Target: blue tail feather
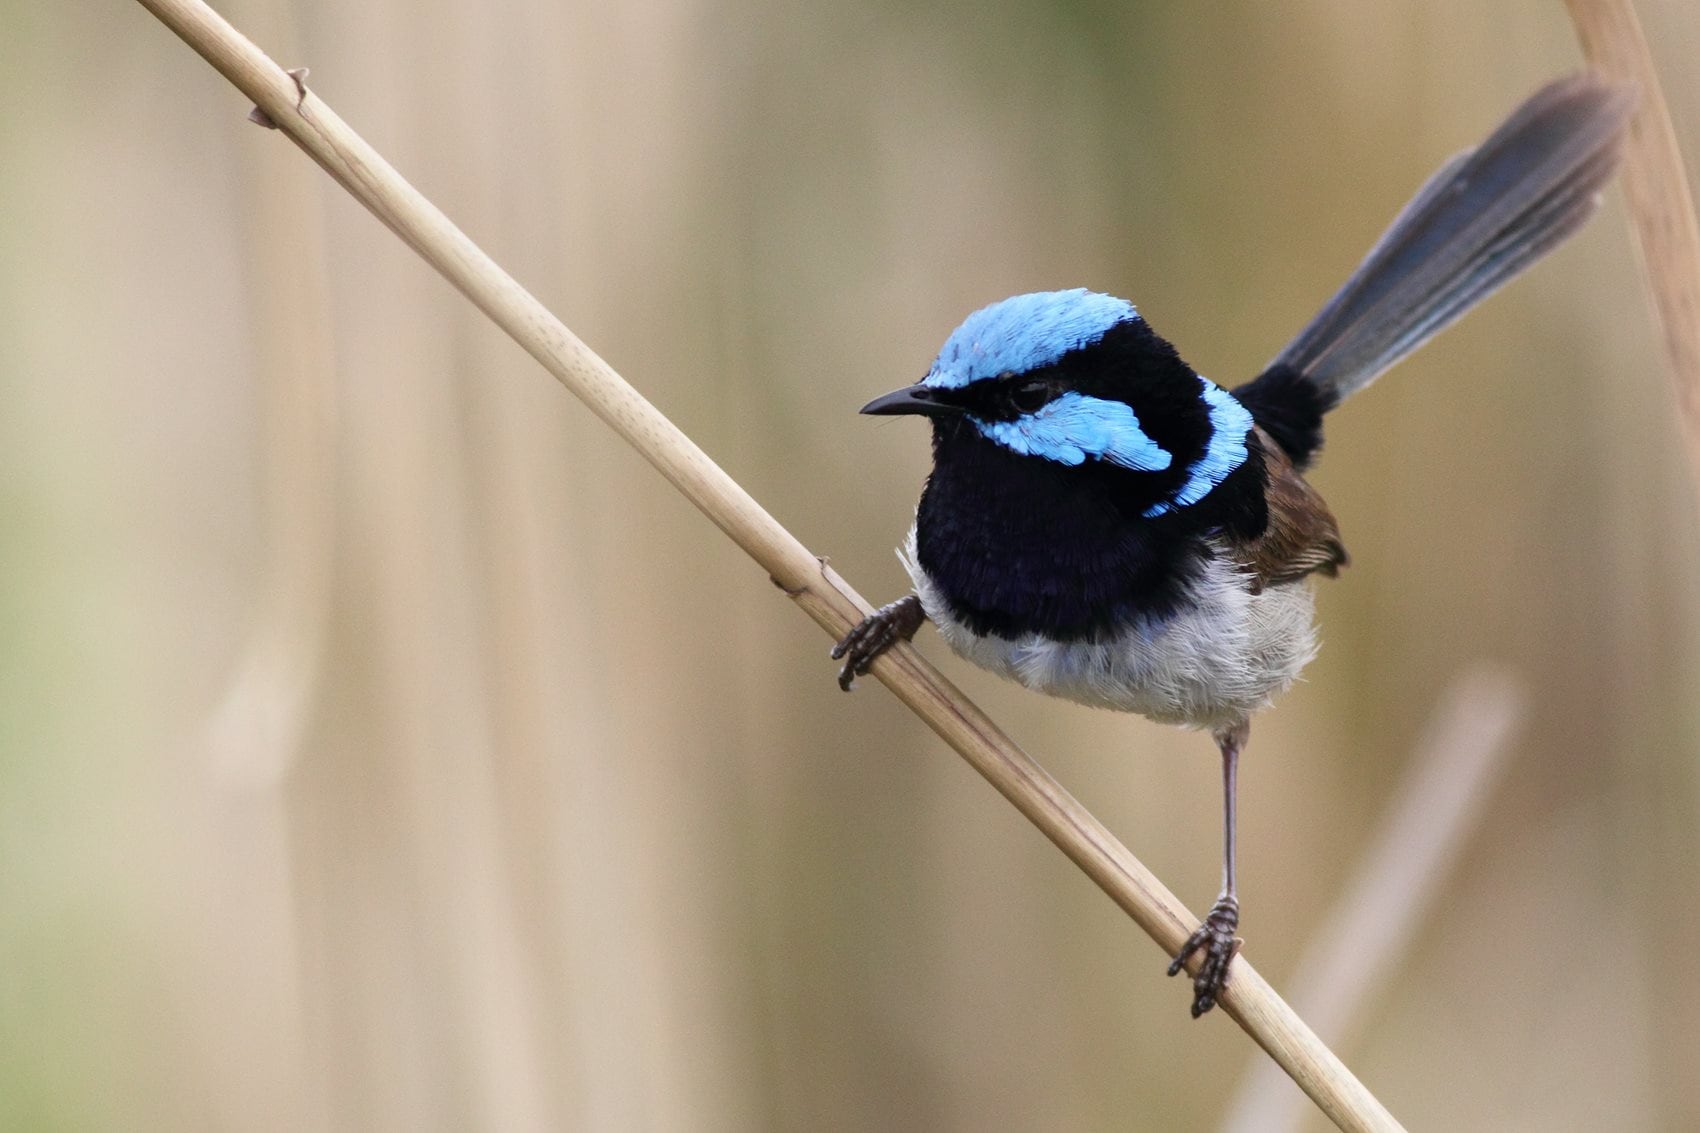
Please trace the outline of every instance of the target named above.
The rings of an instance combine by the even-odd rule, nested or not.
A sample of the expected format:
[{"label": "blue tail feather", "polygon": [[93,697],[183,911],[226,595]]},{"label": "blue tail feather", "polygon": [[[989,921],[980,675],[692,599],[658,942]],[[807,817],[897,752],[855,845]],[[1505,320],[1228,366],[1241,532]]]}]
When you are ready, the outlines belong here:
[{"label": "blue tail feather", "polygon": [[1320,442],[1320,416],[1416,349],[1577,230],[1595,210],[1601,189],[1615,171],[1624,128],[1636,99],[1633,90],[1584,74],[1551,83],[1529,99],[1478,148],[1455,156],[1426,182],[1335,296],[1254,381],[1234,391],[1285,448],[1302,465]]}]

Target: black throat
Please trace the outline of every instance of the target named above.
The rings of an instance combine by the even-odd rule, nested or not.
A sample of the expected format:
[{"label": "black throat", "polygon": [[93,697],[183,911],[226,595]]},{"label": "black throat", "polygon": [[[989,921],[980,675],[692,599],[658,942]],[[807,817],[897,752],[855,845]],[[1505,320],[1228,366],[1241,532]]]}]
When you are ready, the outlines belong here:
[{"label": "black throat", "polygon": [[1263,457],[1254,443],[1251,457],[1197,505],[1150,519],[1142,514],[1150,503],[1146,486],[1129,480],[1140,475],[1096,461],[1073,467],[1011,453],[960,421],[937,425],[938,460],[923,492],[917,515],[918,562],[944,596],[953,616],[977,633],[1012,639],[1032,632],[1059,641],[1099,641],[1137,623],[1163,619],[1176,611],[1188,586],[1212,555],[1207,538],[1216,532],[1253,538],[1266,524]]}]

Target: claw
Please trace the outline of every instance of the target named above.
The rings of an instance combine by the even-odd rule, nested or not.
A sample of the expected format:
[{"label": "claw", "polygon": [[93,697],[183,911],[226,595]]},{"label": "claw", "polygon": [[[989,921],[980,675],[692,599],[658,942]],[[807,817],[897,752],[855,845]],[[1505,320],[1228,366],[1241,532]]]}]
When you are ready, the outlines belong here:
[{"label": "claw", "polygon": [[1175,956],[1168,969],[1169,976],[1179,974],[1192,954],[1203,948],[1205,954],[1193,981],[1195,997],[1191,1009],[1192,1017],[1197,1018],[1214,1007],[1227,980],[1229,967],[1240,943],[1236,935],[1239,917],[1237,899],[1224,894],[1216,903],[1198,929],[1193,933]]},{"label": "claw", "polygon": [[899,641],[911,639],[927,617],[917,596],[910,595],[885,606],[865,618],[834,646],[830,654],[833,660],[843,659],[844,663],[838,675],[839,686],[845,691],[851,691],[855,677],[868,673],[875,659]]}]

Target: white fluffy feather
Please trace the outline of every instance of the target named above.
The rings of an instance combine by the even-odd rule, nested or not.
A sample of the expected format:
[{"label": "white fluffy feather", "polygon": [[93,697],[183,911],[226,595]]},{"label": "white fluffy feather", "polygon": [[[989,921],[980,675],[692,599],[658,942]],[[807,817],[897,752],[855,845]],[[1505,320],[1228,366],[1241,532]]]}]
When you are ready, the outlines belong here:
[{"label": "white fluffy feather", "polygon": [[1161,622],[1133,627],[1109,641],[1059,644],[1032,633],[1014,640],[976,634],[952,617],[937,586],[918,564],[913,527],[900,555],[927,614],[952,650],[971,662],[1032,689],[1093,706],[1135,712],[1164,723],[1215,730],[1238,725],[1290,685],[1316,653],[1312,590],[1308,581],[1271,586],[1253,595],[1247,577],[1220,547],[1193,585],[1180,613]]}]

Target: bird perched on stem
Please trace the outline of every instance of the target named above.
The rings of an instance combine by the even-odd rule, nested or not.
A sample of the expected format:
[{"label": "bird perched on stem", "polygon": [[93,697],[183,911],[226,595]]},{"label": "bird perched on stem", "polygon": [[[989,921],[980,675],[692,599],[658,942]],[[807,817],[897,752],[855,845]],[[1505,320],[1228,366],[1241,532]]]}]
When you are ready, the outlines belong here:
[{"label": "bird perched on stem", "polygon": [[1348,560],[1334,517],[1302,474],[1319,451],[1323,416],[1582,226],[1615,168],[1634,93],[1586,74],[1554,82],[1523,103],[1479,148],[1454,156],[1425,184],[1330,302],[1255,379],[1230,391],[1197,374],[1127,301],[1081,289],[1018,295],[975,311],[951,334],[923,381],[870,401],[863,414],[921,414],[932,422],[933,463],[902,558],[916,590],[865,619],[833,649],[845,690],[884,651],[931,619],[953,651],[981,666],[1040,692],[1212,732],[1221,754],[1225,803],[1224,885],[1216,903],[1168,968],[1173,976],[1198,952],[1192,1013],[1200,1016],[1218,1002],[1237,944],[1239,908],[1235,877],[1235,784],[1252,714],[1291,684],[1316,651],[1310,577],[1335,574]]}]

